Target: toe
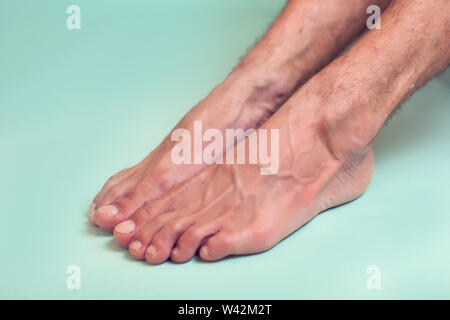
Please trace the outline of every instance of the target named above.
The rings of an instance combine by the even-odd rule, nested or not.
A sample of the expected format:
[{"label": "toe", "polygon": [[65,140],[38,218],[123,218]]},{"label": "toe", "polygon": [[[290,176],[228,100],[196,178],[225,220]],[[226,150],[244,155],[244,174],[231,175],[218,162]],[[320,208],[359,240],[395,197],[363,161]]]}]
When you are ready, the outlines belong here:
[{"label": "toe", "polygon": [[214,261],[222,259],[227,256],[236,252],[236,245],[234,239],[235,239],[231,233],[223,232],[219,232],[208,240],[199,250],[199,255],[202,260],[209,261]]},{"label": "toe", "polygon": [[176,246],[172,251],[170,256],[173,261],[180,263],[186,262],[190,260],[195,254],[197,250],[207,238],[216,233],[220,230],[220,224],[215,220],[210,222],[202,224],[196,224],[190,228],[180,236]]},{"label": "toe", "polygon": [[136,198],[134,193],[124,196],[120,197],[115,201],[102,207],[98,208],[95,214],[95,223],[101,228],[105,230],[111,230],[117,225],[123,221],[127,220],[137,209],[141,207],[144,203],[143,199]]},{"label": "toe", "polygon": [[89,208],[89,214],[88,218],[89,222],[92,226],[96,226],[95,221],[95,213],[96,207],[95,203],[92,203]]},{"label": "toe", "polygon": [[[136,211],[144,205],[144,203],[154,200],[162,196],[161,190],[147,183],[143,183],[141,182],[131,191],[119,197],[111,203],[97,209],[95,216],[95,223],[102,229],[110,231],[118,224],[134,215]],[[136,218],[132,220],[136,222]]]},{"label": "toe", "polygon": [[119,208],[117,206],[110,204],[112,205],[106,205],[99,208],[95,211],[94,218],[95,224],[101,228],[102,229],[108,231],[112,231],[114,225],[113,221],[116,221],[115,217],[117,216],[119,212]]},{"label": "toe", "polygon": [[135,175],[131,175],[121,181],[113,186],[111,186],[99,200],[94,202],[97,208],[107,205],[115,201],[122,196],[131,192],[135,189],[140,179]]},{"label": "toe", "polygon": [[134,172],[135,168],[136,167],[131,167],[133,168],[128,168],[121,171],[116,174],[108,179],[108,180],[104,185],[98,194],[94,197],[93,204],[97,205],[101,202],[105,195],[109,192],[111,188],[117,185],[128,177]]},{"label": "toe", "polygon": [[[146,204],[138,209],[130,218],[116,225],[114,229],[114,237],[117,243],[122,246],[127,247],[129,246],[135,235],[146,223],[165,211],[165,207],[158,204],[158,201],[151,201]],[[132,225],[131,222],[126,221],[132,221]]]},{"label": "toe", "polygon": [[115,240],[120,246],[124,247],[128,247],[135,234],[137,228],[135,222],[131,219],[122,222],[115,226],[113,233]]},{"label": "toe", "polygon": [[206,261],[214,261],[222,259],[230,255],[241,255],[261,253],[271,248],[283,238],[275,237],[270,228],[261,224],[249,225],[244,226],[239,229],[236,225],[227,225],[225,221],[225,225],[224,229],[208,239],[201,247],[199,251],[200,258]]},{"label": "toe", "polygon": [[195,216],[189,216],[172,220],[163,227],[154,237],[151,242],[151,248],[146,251],[145,257],[147,261],[151,264],[159,264],[169,259],[172,249],[180,235],[184,232],[191,226],[195,223]]},{"label": "toe", "polygon": [[162,214],[150,220],[137,231],[131,242],[129,246],[129,250],[132,256],[137,259],[142,260],[146,255],[146,251],[154,236],[157,232],[163,228],[166,223],[171,219],[170,215],[166,214]]}]

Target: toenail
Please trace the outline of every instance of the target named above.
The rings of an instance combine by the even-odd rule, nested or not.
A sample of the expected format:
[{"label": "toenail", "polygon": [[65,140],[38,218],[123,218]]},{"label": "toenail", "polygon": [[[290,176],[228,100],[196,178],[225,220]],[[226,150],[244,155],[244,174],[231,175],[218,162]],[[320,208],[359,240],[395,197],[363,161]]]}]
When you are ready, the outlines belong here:
[{"label": "toenail", "polygon": [[89,219],[92,224],[94,221],[95,210],[96,206],[95,203],[92,203],[89,208]]},{"label": "toenail", "polygon": [[137,250],[141,249],[142,247],[142,243],[140,241],[136,240],[137,241],[132,242],[130,246],[130,249]]},{"label": "toenail", "polygon": [[97,212],[98,212],[105,215],[109,216],[113,216],[117,215],[119,211],[117,207],[113,205],[107,205],[98,209]]},{"label": "toenail", "polygon": [[179,254],[179,250],[177,247],[173,249],[172,252],[173,255],[178,255]]},{"label": "toenail", "polygon": [[201,255],[206,256],[204,257],[208,257],[209,251],[209,250],[207,246],[203,246],[200,250]]},{"label": "toenail", "polygon": [[133,220],[126,220],[119,224],[115,227],[115,230],[120,233],[126,234],[130,233],[135,230],[135,224]]},{"label": "toenail", "polygon": [[94,203],[92,203],[89,208],[89,215],[92,216],[94,215],[96,207],[96,204]]},{"label": "toenail", "polygon": [[150,256],[151,258],[156,252],[156,250],[154,246],[151,245],[147,248],[146,253],[146,254]]}]

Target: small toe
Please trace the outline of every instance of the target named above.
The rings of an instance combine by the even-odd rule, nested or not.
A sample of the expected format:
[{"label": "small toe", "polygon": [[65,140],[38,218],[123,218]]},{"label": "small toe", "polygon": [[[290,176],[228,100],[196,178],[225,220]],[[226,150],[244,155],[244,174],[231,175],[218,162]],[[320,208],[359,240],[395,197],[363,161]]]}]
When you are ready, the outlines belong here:
[{"label": "small toe", "polygon": [[236,250],[236,248],[233,235],[231,233],[223,232],[219,232],[208,240],[199,250],[199,255],[202,260],[209,261],[216,261],[224,258],[229,255],[234,254]]},{"label": "small toe", "polygon": [[187,262],[196,254],[197,250],[207,238],[218,232],[220,229],[220,224],[215,220],[210,222],[202,224],[196,224],[190,228],[180,236],[176,246],[172,251],[170,256],[173,261],[180,263]]},{"label": "small toe", "polygon": [[147,261],[151,264],[159,264],[164,262],[169,259],[172,250],[177,240],[183,232],[184,232],[191,226],[195,223],[195,216],[189,216],[175,219],[166,224],[153,238],[151,243],[152,249],[147,250],[145,257]]},{"label": "small toe", "polygon": [[154,236],[158,231],[162,229],[167,222],[171,219],[171,216],[167,214],[162,214],[150,220],[137,231],[130,244],[129,247],[130,254],[136,259],[141,260],[146,256],[146,251]]}]

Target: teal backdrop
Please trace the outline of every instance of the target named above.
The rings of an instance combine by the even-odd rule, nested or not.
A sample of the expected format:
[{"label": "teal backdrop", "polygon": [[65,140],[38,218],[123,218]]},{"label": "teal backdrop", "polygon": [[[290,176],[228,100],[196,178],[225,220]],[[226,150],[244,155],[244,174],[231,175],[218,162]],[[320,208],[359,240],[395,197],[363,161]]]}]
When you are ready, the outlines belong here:
[{"label": "teal backdrop", "polygon": [[[25,1],[0,0],[0,151],[1,247],[0,298],[75,299],[227,299],[347,299],[450,298],[450,72],[443,73],[411,98],[380,133],[375,144],[376,169],[369,189],[360,199],[322,214],[267,253],[227,259],[216,263],[204,263],[197,259],[181,265],[170,263],[154,266],[133,260],[129,254],[113,242],[111,235],[89,226],[86,219],[89,203],[108,177],[122,168],[135,164],[154,148],[185,113],[223,79],[249,47],[261,36],[283,6],[284,1],[266,0],[188,0],[157,1],[121,0]],[[68,30],[66,7],[76,3],[81,9],[81,30]],[[70,265],[80,266],[81,274],[81,290],[69,290],[66,284]],[[367,287],[367,267],[376,265],[381,273],[381,290],[372,290]]]}]

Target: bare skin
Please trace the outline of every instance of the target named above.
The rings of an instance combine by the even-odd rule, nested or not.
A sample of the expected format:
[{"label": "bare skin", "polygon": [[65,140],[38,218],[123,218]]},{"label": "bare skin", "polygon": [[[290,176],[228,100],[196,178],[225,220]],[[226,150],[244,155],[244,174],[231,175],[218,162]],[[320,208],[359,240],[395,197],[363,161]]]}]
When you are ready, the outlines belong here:
[{"label": "bare skin", "polygon": [[[260,176],[260,165],[212,165],[190,179],[174,187],[165,195],[140,207],[130,218],[115,227],[114,236],[119,245],[128,246],[131,254],[137,259],[145,259],[152,264],[162,263],[168,259],[178,262],[188,261],[199,251],[200,258],[209,261],[218,260],[230,255],[258,253],[269,249],[324,210],[355,199],[365,191],[370,181],[373,170],[373,143],[377,132],[396,107],[450,63],[450,1],[437,0],[432,3],[424,0],[395,0],[382,16],[383,29],[370,31],[348,52],[330,64],[298,90],[261,128],[280,130],[280,170],[276,175]],[[249,143],[247,139],[240,143]]]},{"label": "bare skin", "polygon": [[[294,0],[289,2],[263,38],[243,59],[223,83],[218,86],[186,115],[175,128],[184,128],[193,131],[193,121],[202,120],[205,128],[216,128],[223,131],[227,128],[257,128],[267,120],[288,98],[292,93],[332,59],[364,29],[366,15],[361,14],[369,4],[377,3],[383,8],[391,1],[385,0],[354,0],[352,7],[342,7],[340,0],[327,0],[318,2],[314,0]],[[119,223],[133,215],[144,203],[161,197],[178,184],[198,174],[207,165],[175,165],[171,159],[171,151],[175,146],[168,135],[161,144],[137,165],[120,172],[110,178],[91,204],[89,219],[92,224],[110,231]]]}]

